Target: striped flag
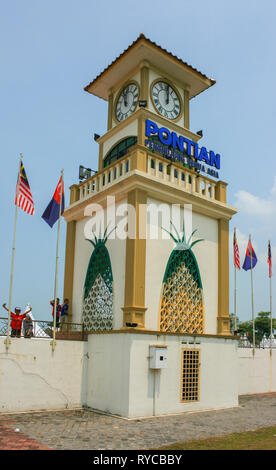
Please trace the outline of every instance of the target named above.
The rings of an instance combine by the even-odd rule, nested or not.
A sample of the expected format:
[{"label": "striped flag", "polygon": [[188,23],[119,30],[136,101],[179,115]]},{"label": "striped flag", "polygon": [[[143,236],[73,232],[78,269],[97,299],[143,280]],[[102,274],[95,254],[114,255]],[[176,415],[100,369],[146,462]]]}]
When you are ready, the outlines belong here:
[{"label": "striped flag", "polygon": [[272,260],[271,249],[270,240],[268,243],[268,257],[267,261],[269,265],[269,276],[271,279],[272,275]]},{"label": "striped flag", "polygon": [[34,204],[28,181],[24,167],[23,163],[21,161],[17,184],[16,189],[16,193],[15,204],[22,209],[22,210],[30,215],[34,215]]},{"label": "striped flag", "polygon": [[240,263],[239,250],[236,237],[236,230],[234,230],[233,246],[234,256],[234,266],[237,267],[240,271]]}]

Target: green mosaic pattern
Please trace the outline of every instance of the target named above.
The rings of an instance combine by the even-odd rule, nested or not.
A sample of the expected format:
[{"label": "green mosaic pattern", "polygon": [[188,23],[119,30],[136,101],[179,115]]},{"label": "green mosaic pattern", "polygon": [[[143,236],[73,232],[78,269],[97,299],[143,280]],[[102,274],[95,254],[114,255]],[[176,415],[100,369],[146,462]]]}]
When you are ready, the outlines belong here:
[{"label": "green mosaic pattern", "polygon": [[94,240],[89,240],[94,247],[87,270],[84,286],[84,291],[82,311],[83,324],[86,331],[103,330],[111,330],[113,327],[113,278],[110,257],[105,244],[109,235],[106,235],[106,229],[103,238],[99,237],[99,240],[95,235]]}]

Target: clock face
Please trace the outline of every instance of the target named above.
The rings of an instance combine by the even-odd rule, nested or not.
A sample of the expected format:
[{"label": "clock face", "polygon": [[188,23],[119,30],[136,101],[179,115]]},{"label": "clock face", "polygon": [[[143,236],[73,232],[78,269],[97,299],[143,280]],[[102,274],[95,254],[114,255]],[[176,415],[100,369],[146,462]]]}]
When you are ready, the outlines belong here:
[{"label": "clock face", "polygon": [[129,83],[123,90],[120,95],[116,105],[116,117],[118,121],[122,121],[131,115],[134,111],[136,107],[138,99],[139,92],[138,90],[138,86],[134,83]]},{"label": "clock face", "polygon": [[179,98],[177,94],[173,88],[167,83],[162,81],[158,81],[153,85],[152,90],[152,98],[155,106],[159,113],[165,117],[169,119],[176,119],[180,115],[181,107]]}]

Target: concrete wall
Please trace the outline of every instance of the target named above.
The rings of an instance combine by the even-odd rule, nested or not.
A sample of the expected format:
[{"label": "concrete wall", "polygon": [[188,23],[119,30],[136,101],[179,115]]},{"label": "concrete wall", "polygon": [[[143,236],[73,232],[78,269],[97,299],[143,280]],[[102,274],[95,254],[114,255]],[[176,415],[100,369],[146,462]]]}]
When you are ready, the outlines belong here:
[{"label": "concrete wall", "polygon": [[[113,333],[109,334],[90,334],[87,342],[57,340],[54,354],[50,345],[50,340],[36,339],[12,338],[10,349],[6,352],[4,337],[0,337],[0,413],[10,412],[70,408],[85,405],[95,409],[127,417],[137,417],[232,407],[238,405],[238,395],[261,393],[276,391],[276,350],[271,351],[256,349],[254,358],[251,349],[238,349],[235,340],[215,337],[192,337],[172,335],[164,336],[152,334],[124,333]],[[180,398],[181,370],[181,353],[184,348],[193,348],[200,349],[200,398],[199,402],[181,403]],[[159,370],[149,369],[149,345],[167,345],[168,353],[168,368]]]},{"label": "concrete wall", "polygon": [[238,348],[238,354],[239,366],[238,370],[239,392],[240,395],[247,394],[264,393],[276,391],[276,350],[274,349],[270,355],[270,349],[255,349],[254,357],[252,353],[253,350],[249,348]]},{"label": "concrete wall", "polygon": [[[167,368],[155,371],[150,369],[148,361],[149,351],[149,344],[163,344],[163,337],[150,337],[142,335],[132,339],[131,359],[130,398],[130,405],[129,416],[141,416],[160,415],[170,413],[178,413],[189,411],[216,409],[236,406],[238,402],[238,391],[237,374],[238,364],[236,356],[236,341],[214,338],[197,338],[195,343],[193,337],[167,336],[166,341],[168,353],[168,364]],[[180,401],[181,390],[182,349],[200,349],[200,397],[199,401],[184,403]],[[155,398],[154,395],[154,385],[155,387]]]},{"label": "concrete wall", "polygon": [[[128,417],[138,417],[176,413],[187,411],[214,409],[237,406],[238,402],[238,361],[236,341],[222,338],[197,338],[194,345],[194,338],[174,335],[166,336],[145,334],[118,333],[108,334],[90,335],[88,343],[89,363],[87,403],[89,407]],[[181,364],[181,352],[183,348],[196,348],[201,350],[200,383],[200,400],[196,402],[184,403],[180,402]],[[166,344],[168,349],[168,368],[154,371],[149,368],[149,345]]]},{"label": "concrete wall", "polygon": [[50,345],[50,340],[40,339],[11,338],[11,345],[7,354],[4,342],[5,338],[0,336],[0,412],[8,412],[51,409],[61,409],[75,407],[80,407],[85,400],[86,388],[86,367],[87,363],[86,350],[87,342],[57,340],[54,354]]},{"label": "concrete wall", "polygon": [[110,413],[124,416],[128,416],[129,402],[129,384],[131,339],[129,334],[103,334],[95,335],[88,336],[88,352],[89,356],[88,363],[87,390],[87,396],[85,404],[90,407],[99,410]]}]

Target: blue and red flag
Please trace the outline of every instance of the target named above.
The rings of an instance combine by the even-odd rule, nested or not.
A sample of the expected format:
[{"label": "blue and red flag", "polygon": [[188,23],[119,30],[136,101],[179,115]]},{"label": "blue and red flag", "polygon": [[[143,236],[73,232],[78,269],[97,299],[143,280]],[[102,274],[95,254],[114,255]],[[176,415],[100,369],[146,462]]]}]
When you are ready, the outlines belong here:
[{"label": "blue and red flag", "polygon": [[[61,215],[63,214],[65,205],[64,196],[64,191],[63,178],[61,177],[59,181],[53,196],[50,202],[44,212],[42,216],[42,217],[48,225],[52,228],[55,223],[59,218],[60,208],[60,203],[61,205]],[[61,196],[61,191],[62,193],[62,199]]]},{"label": "blue and red flag", "polygon": [[253,269],[257,263],[257,257],[252,246],[250,238],[249,240],[246,252],[245,259],[243,265],[243,269],[247,271],[248,270],[252,268]]},{"label": "blue and red flag", "polygon": [[240,263],[239,250],[236,237],[236,228],[234,231],[233,243],[234,261],[234,266],[240,270]]},{"label": "blue and red flag", "polygon": [[270,240],[268,243],[268,257],[267,261],[269,265],[269,277],[272,277],[272,260],[271,249]]}]

